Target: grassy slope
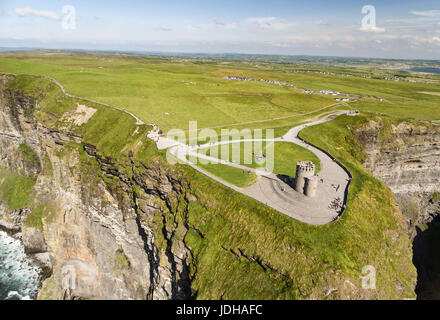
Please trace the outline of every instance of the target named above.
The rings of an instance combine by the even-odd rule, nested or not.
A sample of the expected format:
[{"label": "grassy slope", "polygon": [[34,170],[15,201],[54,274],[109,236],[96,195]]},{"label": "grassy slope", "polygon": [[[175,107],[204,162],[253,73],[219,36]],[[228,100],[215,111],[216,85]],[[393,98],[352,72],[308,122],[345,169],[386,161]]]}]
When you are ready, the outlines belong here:
[{"label": "grassy slope", "polygon": [[[362,151],[346,126],[364,122],[365,118],[342,117],[331,123],[309,128],[302,135],[318,145],[327,148],[350,169],[354,176],[349,196],[347,209],[341,219],[329,225],[314,227],[296,221],[267,208],[243,196],[234,194],[218,184],[214,187],[212,181],[197,174],[192,174],[192,184],[198,192],[200,203],[194,203],[189,216],[191,225],[203,233],[203,239],[195,233],[189,233],[187,241],[194,248],[197,264],[197,273],[194,286],[200,293],[200,298],[213,298],[221,296],[228,298],[255,298],[263,295],[267,298],[303,298],[315,294],[319,287],[335,280],[330,270],[337,270],[335,277],[349,278],[356,286],[360,285],[360,270],[365,265],[375,265],[378,277],[377,284],[379,297],[396,297],[395,283],[397,279],[406,286],[404,296],[411,297],[415,276],[415,271],[408,253],[409,241],[403,234],[404,219],[396,207],[394,198],[390,190],[380,182],[370,176],[361,166]],[[240,249],[248,256],[258,256],[260,260],[268,262],[276,269],[289,277],[283,277],[269,270],[265,272],[256,263],[246,264],[243,258],[239,259],[222,248],[229,248],[238,253]],[[329,133],[325,138],[320,135],[323,129]]]},{"label": "grassy slope", "polygon": [[[295,144],[286,142],[275,142],[274,147],[274,173],[284,175],[295,176],[296,170],[296,161],[311,161],[315,163],[316,167],[316,172],[320,172],[320,162],[316,155],[310,151]],[[252,163],[246,163],[244,155],[245,150],[244,143],[234,143],[229,146],[229,158],[225,160],[233,161],[232,153],[235,148],[240,150],[240,161],[238,163],[253,168],[257,168],[261,167],[264,168],[265,162],[260,163],[254,158],[251,159]],[[262,142],[261,145],[257,144],[252,146],[252,152],[261,157],[266,151],[266,142]],[[211,155],[214,150],[206,149],[201,149],[200,152],[206,152],[207,155]],[[221,158],[221,149],[219,146],[217,152],[217,157]]]},{"label": "grassy slope", "polygon": [[26,176],[22,174],[0,169],[0,200],[4,200],[6,204],[9,209],[14,210],[22,208],[27,206],[31,201],[31,196],[32,188],[36,182],[34,178]]},{"label": "grassy slope", "polygon": [[[409,243],[401,230],[404,221],[394,205],[394,199],[389,189],[369,175],[359,164],[362,157],[360,149],[347,127],[351,121],[360,122],[361,118],[341,117],[331,123],[308,129],[304,137],[325,148],[345,163],[355,176],[349,197],[349,205],[342,219],[332,224],[320,227],[309,226],[278,213],[251,199],[235,193],[187,167],[176,166],[176,170],[183,171],[191,184],[191,189],[199,200],[191,202],[188,213],[189,225],[203,234],[203,238],[196,232],[190,230],[185,239],[194,251],[193,271],[196,271],[192,288],[198,292],[198,298],[292,298],[323,297],[324,287],[329,284],[335,285],[349,278],[356,286],[360,286],[360,269],[367,264],[374,265],[378,271],[378,297],[396,298],[395,283],[397,279],[406,287],[402,296],[413,296],[412,287],[415,273],[408,251]],[[127,137],[133,132],[133,121],[129,127],[123,122],[116,121],[105,125],[105,117],[96,117],[96,112],[83,132],[88,141],[102,146],[102,152],[116,156],[124,147],[115,141],[116,148],[112,148],[105,130],[95,130],[95,136],[89,136],[87,130],[103,126],[116,126],[118,134]],[[135,155],[141,160],[148,161],[158,154],[146,146]],[[247,256],[269,264],[275,271],[262,267],[259,263],[236,257],[231,250],[237,255],[241,251]],[[117,112],[116,119],[125,118],[125,114],[110,109],[106,112]],[[42,105],[51,110],[55,105],[41,101]],[[129,142],[133,148],[138,135]],[[19,80],[11,85],[23,87]],[[320,136],[323,129],[327,137]],[[336,145],[343,146],[336,150]],[[25,87],[31,91],[31,86]]]},{"label": "grassy slope", "polygon": [[[302,72],[298,73],[291,72],[298,66],[276,64],[222,63],[214,61],[202,61],[186,59],[174,61],[170,58],[114,55],[100,56],[89,54],[55,55],[21,55],[1,55],[0,60],[0,71],[53,76],[62,82],[70,93],[123,107],[133,112],[146,121],[156,123],[165,131],[172,128],[187,129],[189,120],[198,120],[200,127],[204,127],[284,116],[316,110],[334,102],[333,97],[301,94],[295,89],[262,83],[229,81],[222,78],[226,75],[233,75],[286,81],[303,88],[336,90],[346,93],[378,95],[386,97],[384,102],[364,100],[356,105],[361,110],[373,110],[397,116],[402,114],[427,120],[440,119],[439,96],[424,94],[420,92],[440,92],[440,84],[424,83],[398,82],[337,75],[326,75]],[[348,72],[342,68],[334,68],[336,72]],[[325,70],[329,68],[317,66],[316,70]],[[268,127],[269,123],[257,125],[263,128]]]},{"label": "grassy slope", "polygon": [[[320,172],[320,162],[316,155],[310,151],[292,143],[280,142],[276,142],[274,149],[274,164],[273,173],[295,177],[296,171],[296,163],[299,161],[312,161],[316,167],[316,173]],[[219,164],[200,164],[199,162],[198,166],[226,181],[240,187],[244,187],[249,185],[256,180],[254,175],[249,176],[248,174],[240,169],[229,167]],[[264,170],[266,165],[265,161],[258,163],[256,159],[252,158],[252,163],[245,163],[244,154],[244,143],[234,143],[229,146],[229,157],[225,160],[233,161],[232,155],[234,146],[240,149],[240,161],[235,162],[251,168],[260,168]],[[264,154],[266,149],[266,141],[260,145],[252,146],[252,152],[260,156]],[[210,155],[215,154],[215,150],[208,149],[200,149],[200,152]],[[221,146],[217,147],[217,153],[216,157],[221,158]]]},{"label": "grassy slope", "polygon": [[244,188],[254,183],[257,179],[256,174],[252,172],[248,173],[249,172],[243,172],[243,170],[225,165],[219,164],[200,164],[200,163],[196,165],[206,171],[210,173],[227,182],[237,186],[241,188]]},{"label": "grassy slope", "polygon": [[[40,103],[41,108],[36,110],[34,115],[40,121],[46,125],[56,127],[62,130],[68,126],[73,132],[82,136],[84,141],[95,145],[102,151],[111,156],[117,156],[123,148],[135,142],[147,132],[151,128],[147,125],[139,126],[139,130],[135,133],[136,129],[135,120],[129,115],[114,109],[103,106],[79,99],[69,98],[65,97],[60,88],[55,85],[50,81],[36,77],[26,76],[19,76],[8,83],[8,87],[17,89],[28,95],[35,96]],[[73,112],[76,108],[78,102],[98,110],[88,122],[78,127],[71,128],[72,125],[61,117],[66,112]]]},{"label": "grassy slope", "polygon": [[173,72],[160,70],[156,63],[145,60],[139,62],[128,59],[108,59],[102,60],[89,57],[62,57],[25,58],[21,59],[0,58],[0,71],[52,76],[61,82],[69,92],[76,95],[119,106],[137,114],[143,120],[156,123],[165,130],[173,128],[187,129],[189,120],[198,120],[200,127],[206,127],[296,114],[305,110],[312,111],[335,102],[330,97],[306,96],[286,87],[256,83],[246,83],[231,81],[209,75],[210,67],[188,68],[182,73],[178,66]]}]

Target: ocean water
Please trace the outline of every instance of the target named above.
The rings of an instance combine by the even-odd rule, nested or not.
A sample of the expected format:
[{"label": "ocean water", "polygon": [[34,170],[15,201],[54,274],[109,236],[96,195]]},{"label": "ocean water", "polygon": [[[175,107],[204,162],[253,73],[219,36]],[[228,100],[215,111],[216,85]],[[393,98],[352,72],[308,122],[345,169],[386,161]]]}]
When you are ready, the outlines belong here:
[{"label": "ocean water", "polygon": [[415,67],[417,68],[413,68],[409,69],[409,70],[417,72],[421,72],[430,73],[440,74],[440,68],[431,68]]},{"label": "ocean water", "polygon": [[27,300],[36,298],[37,289],[40,284],[40,277],[41,269],[33,263],[33,261],[25,254],[24,247],[20,241],[11,237],[3,231],[0,231],[0,300],[10,299],[21,300]]}]

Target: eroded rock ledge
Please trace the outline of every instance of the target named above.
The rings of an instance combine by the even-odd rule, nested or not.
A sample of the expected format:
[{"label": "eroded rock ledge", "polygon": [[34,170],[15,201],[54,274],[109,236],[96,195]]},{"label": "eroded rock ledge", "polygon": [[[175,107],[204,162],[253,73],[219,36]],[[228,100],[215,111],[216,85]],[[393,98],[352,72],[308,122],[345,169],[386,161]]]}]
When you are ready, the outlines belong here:
[{"label": "eroded rock ledge", "polygon": [[440,254],[437,249],[440,233],[440,127],[404,122],[397,124],[386,124],[382,121],[371,121],[367,124],[358,129],[354,132],[361,143],[366,154],[364,165],[372,174],[390,187],[397,199],[401,210],[407,219],[409,237],[413,242],[413,262],[418,270],[418,280],[416,291],[420,299],[440,299],[439,285],[440,281]]},{"label": "eroded rock ledge", "polygon": [[[46,278],[39,293],[39,299],[191,299],[189,268],[191,253],[183,241],[186,232],[185,221],[185,209],[192,195],[187,195],[187,184],[157,162],[146,165],[128,157],[122,162],[101,156],[95,146],[82,143],[80,137],[70,133],[47,128],[33,119],[32,111],[35,107],[35,100],[12,91],[2,90],[0,100],[0,168],[27,176],[34,180],[31,203],[25,208],[10,210],[4,201],[0,201],[0,226],[12,232],[21,233],[22,240],[28,252],[34,255],[46,269]],[[44,211],[40,225],[29,225],[26,221],[27,217],[39,208]],[[20,145],[26,144],[37,157],[31,162],[20,151]],[[175,208],[183,208],[178,214]],[[159,216],[162,220],[153,219]]]},{"label": "eroded rock ledge", "polygon": [[403,212],[407,216],[409,225],[413,227],[431,221],[434,215],[440,213],[435,194],[440,191],[440,128],[404,122],[384,128],[384,121],[370,121],[368,124],[356,130],[355,134],[364,147],[363,149],[366,154],[364,165],[374,176],[388,185],[396,196]]}]

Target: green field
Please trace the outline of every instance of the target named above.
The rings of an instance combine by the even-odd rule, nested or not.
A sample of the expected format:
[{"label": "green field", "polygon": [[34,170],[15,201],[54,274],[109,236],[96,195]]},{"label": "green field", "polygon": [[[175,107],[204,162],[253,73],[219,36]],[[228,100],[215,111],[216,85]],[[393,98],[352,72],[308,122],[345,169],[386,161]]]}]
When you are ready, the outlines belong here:
[{"label": "green field", "polygon": [[147,123],[156,123],[165,131],[174,128],[187,129],[189,120],[197,120],[200,128],[286,116],[307,111],[312,111],[334,103],[331,98],[318,96],[309,97],[285,87],[255,83],[244,83],[226,80],[214,74],[210,66],[194,66],[193,62],[168,64],[166,60],[128,57],[122,58],[108,58],[52,56],[33,58],[0,58],[0,71],[51,76],[60,81],[71,94],[122,107],[134,113]]},{"label": "green field", "polygon": [[[289,116],[314,111],[335,103],[332,96],[302,94],[300,89],[258,82],[241,82],[222,79],[227,75],[252,77],[289,82],[300,88],[306,88],[314,90],[331,90],[354,94],[383,96],[384,101],[380,103],[375,99],[365,98],[358,102],[352,104],[355,108],[398,116],[432,120],[440,119],[440,109],[436,107],[440,101],[440,97],[436,95],[427,95],[422,92],[440,92],[440,83],[432,81],[425,83],[399,82],[362,78],[350,75],[326,75],[304,72],[291,72],[299,67],[291,64],[224,62],[200,59],[193,59],[123,55],[47,52],[38,53],[0,54],[0,71],[7,72],[51,76],[60,81],[70,93],[120,107],[132,112],[147,123],[156,123],[165,131],[174,128],[187,129],[189,120],[197,120],[199,128],[209,127]],[[277,127],[281,125],[270,122],[251,125],[260,128]],[[286,125],[297,120],[292,118],[281,122]],[[327,70],[327,67],[314,67],[318,70]],[[340,68],[339,72],[344,73],[346,69]]]},{"label": "green field", "polygon": [[[273,174],[286,175],[286,176],[295,177],[296,171],[296,163],[299,161],[312,161],[315,165],[317,174],[320,170],[320,162],[316,155],[310,151],[303,148],[295,144],[286,142],[268,142],[273,145],[274,155],[274,163]],[[246,160],[244,154],[245,150],[244,143],[233,143],[223,147],[230,149],[228,153],[229,157],[222,156],[222,147],[220,146],[199,149],[198,152],[209,156],[214,156],[216,152],[216,158],[225,160],[251,168],[263,170],[266,170],[266,160],[263,156],[267,151],[266,141],[249,146],[251,153]],[[199,164],[199,166],[203,166],[204,169],[229,182],[228,178],[229,174],[224,175],[222,171],[214,168],[218,166],[224,167],[226,165],[214,164],[207,165]],[[234,161],[233,155],[235,150],[239,150],[240,156],[239,161]],[[246,175],[238,175],[241,176],[246,180]],[[240,185],[246,184],[245,181],[240,183]],[[239,168],[235,170],[241,171]],[[248,160],[252,161],[250,164]]]},{"label": "green field", "polygon": [[224,181],[234,185],[241,188],[245,188],[251,185],[257,181],[257,177],[255,173],[246,171],[244,171],[241,169],[221,164],[215,164],[211,163],[205,164],[197,163],[197,166],[204,170],[214,175]]}]

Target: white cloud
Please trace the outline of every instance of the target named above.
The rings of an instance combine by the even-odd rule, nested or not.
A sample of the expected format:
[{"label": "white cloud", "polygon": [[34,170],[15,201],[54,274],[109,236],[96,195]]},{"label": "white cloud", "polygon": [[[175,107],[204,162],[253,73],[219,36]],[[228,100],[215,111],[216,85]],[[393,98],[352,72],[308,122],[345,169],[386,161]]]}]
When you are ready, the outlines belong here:
[{"label": "white cloud", "polygon": [[161,31],[169,32],[173,30],[172,29],[168,27],[162,26],[157,28],[156,29],[156,30]]},{"label": "white cloud", "polygon": [[186,30],[191,32],[194,31],[199,30],[199,27],[191,25],[187,25],[185,28]]},{"label": "white cloud", "polygon": [[246,22],[259,25],[260,26],[270,26],[272,22],[276,20],[276,18],[274,17],[261,17],[259,18],[250,18],[246,19]]},{"label": "white cloud", "polygon": [[31,15],[46,18],[55,20],[59,20],[61,18],[60,17],[56,12],[40,10],[36,10],[29,8],[15,8],[15,13],[20,16],[23,17],[29,15]]},{"label": "white cloud", "polygon": [[440,17],[440,10],[427,10],[425,11],[410,11],[410,13],[415,15],[427,17]]},{"label": "white cloud", "polygon": [[215,22],[214,20],[214,22],[216,26],[221,28],[224,29],[234,29],[238,26],[237,25],[236,23],[230,23],[216,20]]},{"label": "white cloud", "polygon": [[284,29],[288,27],[293,26],[293,24],[283,21],[279,20],[275,17],[255,17],[253,18],[249,18],[245,20],[246,22],[251,24],[256,25],[259,27],[269,29],[274,29],[279,30]]},{"label": "white cloud", "polygon": [[440,37],[433,37],[432,40],[439,42],[440,42]]},{"label": "white cloud", "polygon": [[0,10],[0,15],[3,15],[4,11],[3,13],[3,10]]},{"label": "white cloud", "polygon": [[322,20],[319,20],[315,21],[315,25],[316,24],[320,26],[328,27],[332,26],[332,24],[326,21]]},{"label": "white cloud", "polygon": [[384,28],[376,27],[378,26],[370,27],[363,27],[363,26],[359,29],[362,31],[366,32],[381,33],[385,32],[385,29]]}]

